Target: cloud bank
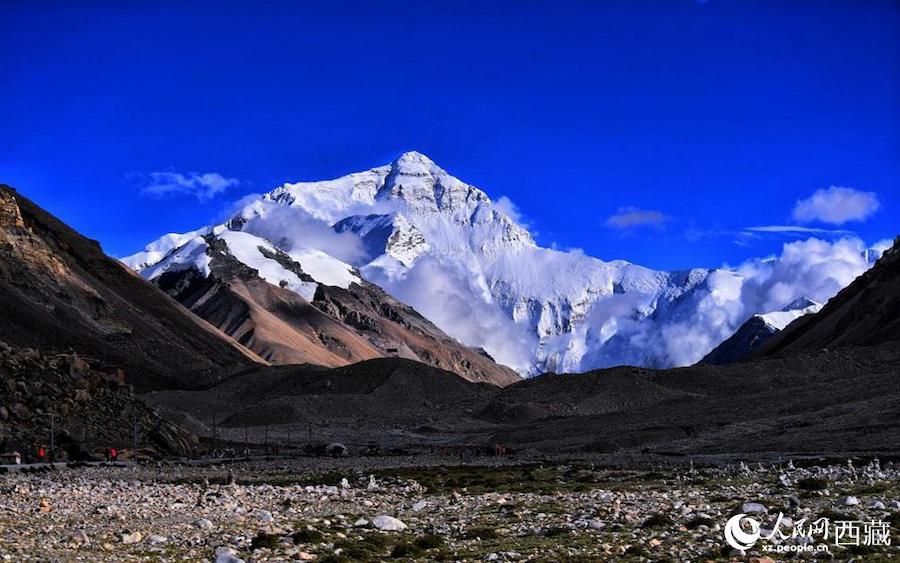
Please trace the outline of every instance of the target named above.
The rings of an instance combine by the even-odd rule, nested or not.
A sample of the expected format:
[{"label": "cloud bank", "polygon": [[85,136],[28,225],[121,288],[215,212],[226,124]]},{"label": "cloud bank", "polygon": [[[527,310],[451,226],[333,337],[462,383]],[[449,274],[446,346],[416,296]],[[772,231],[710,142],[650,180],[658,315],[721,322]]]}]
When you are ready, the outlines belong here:
[{"label": "cloud bank", "polygon": [[749,260],[734,268],[725,268],[714,271],[708,276],[703,288],[696,292],[689,301],[695,313],[689,318],[679,319],[677,314],[672,316],[673,321],[656,328],[648,326],[645,330],[654,332],[644,335],[648,344],[655,347],[667,361],[668,365],[680,366],[693,364],[730,335],[752,315],[779,310],[799,298],[805,297],[823,304],[870,267],[865,245],[857,239],[846,238],[833,242],[812,238],[784,244],[780,256]]},{"label": "cloud bank", "polygon": [[370,281],[389,290],[392,296],[411,306],[447,333],[468,346],[481,347],[488,351],[496,361],[522,373],[529,372],[534,351],[538,343],[536,336],[527,325],[517,323],[504,312],[492,298],[485,279],[453,262],[444,262],[433,256],[421,257],[401,278],[392,278],[378,266],[363,269],[363,275]]},{"label": "cloud bank", "polygon": [[[547,365],[551,370],[578,371],[624,364],[661,368],[694,364],[734,332],[752,315],[779,310],[801,297],[824,303],[871,266],[866,245],[857,239],[847,237],[834,241],[815,238],[783,244],[780,255],[749,260],[735,267],[725,267],[710,271],[702,282],[679,297],[658,297],[654,306],[652,297],[638,292],[613,293],[595,302],[582,320],[574,325],[571,333],[551,336],[546,343],[548,349],[562,351]],[[527,322],[515,322],[493,297],[486,281],[480,276],[460,265],[425,256],[398,279],[378,267],[365,268],[363,273],[369,280],[389,290],[392,295],[414,307],[448,333],[467,345],[483,347],[500,362],[522,373],[528,373],[542,344]]]},{"label": "cloud bank", "polygon": [[853,221],[863,221],[879,209],[880,203],[876,193],[860,191],[850,188],[838,186],[832,186],[826,189],[817,190],[811,197],[796,202],[792,215],[795,220],[802,223],[807,223],[816,221],[830,224],[839,225]]}]

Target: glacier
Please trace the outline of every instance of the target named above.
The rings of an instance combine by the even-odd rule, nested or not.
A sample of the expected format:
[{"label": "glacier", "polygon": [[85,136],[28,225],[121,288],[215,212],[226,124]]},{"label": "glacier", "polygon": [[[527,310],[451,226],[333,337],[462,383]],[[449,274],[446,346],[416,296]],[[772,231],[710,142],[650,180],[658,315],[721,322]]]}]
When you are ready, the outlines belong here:
[{"label": "glacier", "polygon": [[186,233],[165,235],[122,262],[151,279],[168,270],[193,267],[208,276],[202,254],[204,232],[225,238],[231,252],[270,283],[284,285],[308,299],[314,285],[300,279],[266,256],[274,248],[289,254],[318,283],[345,287],[361,277],[415,308],[447,333],[469,346],[483,348],[495,359],[525,376],[546,372],[574,372],[623,364],[659,368],[692,364],[733,333],[750,316],[778,310],[803,297],[825,302],[873,263],[871,250],[852,238],[833,242],[812,239],[786,244],[780,256],[751,261],[734,268],[657,271],[621,260],[605,261],[580,253],[540,247],[529,233],[483,191],[456,178],[420,152],[407,152],[390,164],[328,181],[285,183],[248,204],[223,224]]}]

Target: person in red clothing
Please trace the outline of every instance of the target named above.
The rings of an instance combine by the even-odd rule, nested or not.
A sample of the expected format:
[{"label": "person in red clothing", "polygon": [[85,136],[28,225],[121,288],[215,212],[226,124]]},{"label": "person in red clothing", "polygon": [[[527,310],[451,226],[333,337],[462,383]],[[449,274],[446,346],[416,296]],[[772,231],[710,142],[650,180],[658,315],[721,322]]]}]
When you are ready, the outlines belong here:
[{"label": "person in red clothing", "polygon": [[42,462],[46,461],[46,453],[45,449],[41,446],[38,450],[37,454],[38,462]]},{"label": "person in red clothing", "polygon": [[116,461],[117,459],[118,453],[116,448],[110,448],[109,457],[110,457],[110,461]]}]

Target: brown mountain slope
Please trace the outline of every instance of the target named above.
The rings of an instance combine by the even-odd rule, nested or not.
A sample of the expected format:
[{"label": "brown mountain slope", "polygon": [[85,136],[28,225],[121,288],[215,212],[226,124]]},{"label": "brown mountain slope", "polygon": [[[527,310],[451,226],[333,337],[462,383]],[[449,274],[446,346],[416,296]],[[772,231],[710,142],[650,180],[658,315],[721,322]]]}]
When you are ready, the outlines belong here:
[{"label": "brown mountain slope", "polygon": [[[308,363],[334,367],[380,357],[399,357],[414,360],[453,372],[467,380],[503,386],[521,380],[514,371],[496,363],[488,356],[465,346],[447,335],[413,309],[394,299],[380,288],[367,282],[354,283],[347,289],[319,284],[311,303],[293,291],[267,282],[254,270],[231,255],[226,242],[212,233],[204,237],[210,272],[205,278],[196,268],[168,271],[152,279],[155,284],[191,310],[269,361],[276,364]],[[303,270],[303,266],[283,252],[260,248],[259,250],[305,281],[314,282]]]},{"label": "brown mountain slope", "polygon": [[231,371],[250,366],[262,360],[188,311],[117,261],[106,256],[97,243],[82,236],[9,187],[0,184],[0,339],[17,346],[27,346],[46,351],[64,351],[70,349],[125,369],[127,381],[141,390],[198,387],[212,384]]},{"label": "brown mountain slope", "polygon": [[826,348],[839,348],[853,346],[870,346],[883,343],[900,341],[900,236],[891,248],[887,250],[871,269],[860,276],[828,302],[818,313],[802,317],[793,322],[764,345],[753,357],[762,357],[788,353],[817,351]]},{"label": "brown mountain slope", "polygon": [[292,364],[309,363],[332,367],[382,356],[381,352],[352,330],[318,310],[293,291],[270,284],[258,277],[257,272],[230,256],[213,236],[207,236],[211,248],[210,275],[204,278],[194,269],[165,273],[153,280],[159,287],[194,312],[262,357],[274,364]]},{"label": "brown mountain slope", "polygon": [[518,382],[522,379],[512,370],[496,363],[486,354],[464,346],[441,330],[411,307],[396,300],[376,285],[363,281],[362,284],[353,284],[347,289],[320,285],[313,299],[314,306],[354,328],[363,335],[376,347],[386,353],[414,360],[459,374],[469,381],[494,383],[503,386]]}]

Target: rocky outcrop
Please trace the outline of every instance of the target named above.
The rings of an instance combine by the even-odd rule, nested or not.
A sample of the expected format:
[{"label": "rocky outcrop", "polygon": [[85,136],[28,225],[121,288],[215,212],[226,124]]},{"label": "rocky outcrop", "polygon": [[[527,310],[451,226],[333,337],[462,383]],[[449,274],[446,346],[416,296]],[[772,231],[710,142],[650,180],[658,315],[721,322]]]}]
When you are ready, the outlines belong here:
[{"label": "rocky outcrop", "polygon": [[191,455],[196,448],[197,440],[195,436],[160,416],[133,396],[131,387],[125,384],[124,370],[72,353],[47,355],[30,348],[14,347],[0,341],[0,451],[20,451],[27,461],[35,458],[38,448],[43,447],[50,457],[51,425],[54,433],[53,440],[56,450],[51,454],[57,459],[86,459],[100,455],[107,448],[125,449],[133,447],[136,428],[139,448],[163,455]]}]

